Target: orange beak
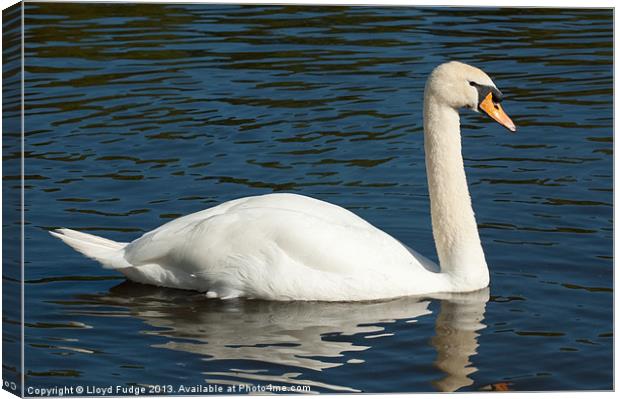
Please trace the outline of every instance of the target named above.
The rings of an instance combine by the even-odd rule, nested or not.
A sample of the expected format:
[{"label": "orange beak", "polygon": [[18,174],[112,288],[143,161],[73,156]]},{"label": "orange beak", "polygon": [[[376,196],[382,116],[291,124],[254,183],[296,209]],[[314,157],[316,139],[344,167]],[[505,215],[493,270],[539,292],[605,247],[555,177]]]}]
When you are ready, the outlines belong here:
[{"label": "orange beak", "polygon": [[516,126],[510,118],[504,111],[499,103],[495,103],[492,97],[492,93],[489,93],[483,101],[479,105],[481,109],[497,122],[511,131],[514,132],[516,131]]}]

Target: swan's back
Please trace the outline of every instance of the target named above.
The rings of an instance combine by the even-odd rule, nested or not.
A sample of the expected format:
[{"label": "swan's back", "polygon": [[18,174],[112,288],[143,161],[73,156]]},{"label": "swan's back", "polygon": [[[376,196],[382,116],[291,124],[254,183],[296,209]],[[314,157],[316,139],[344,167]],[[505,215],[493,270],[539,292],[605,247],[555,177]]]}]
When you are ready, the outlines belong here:
[{"label": "swan's back", "polygon": [[[167,250],[165,246],[159,249],[151,248],[154,242],[159,245],[164,241],[169,240],[176,236],[182,236],[203,223],[222,224],[224,220],[215,220],[216,217],[226,217],[227,221],[233,224],[236,216],[240,214],[260,216],[265,215],[271,216],[282,215],[297,219],[306,217],[314,219],[318,219],[337,226],[366,229],[374,229],[372,225],[353,213],[343,208],[324,201],[301,195],[286,193],[275,193],[232,200],[208,209],[175,219],[151,231],[129,244],[125,251],[127,255],[135,264],[144,262],[162,255],[156,254]],[[253,228],[247,223],[244,227]]]},{"label": "swan's back", "polygon": [[217,206],[176,219],[165,224],[147,234],[157,233],[166,230],[177,228],[192,222],[209,218],[217,215],[250,209],[277,210],[290,211],[322,218],[332,223],[349,226],[366,227],[372,227],[372,225],[352,212],[330,203],[306,196],[289,193],[275,193],[258,196],[246,197],[225,202]]}]

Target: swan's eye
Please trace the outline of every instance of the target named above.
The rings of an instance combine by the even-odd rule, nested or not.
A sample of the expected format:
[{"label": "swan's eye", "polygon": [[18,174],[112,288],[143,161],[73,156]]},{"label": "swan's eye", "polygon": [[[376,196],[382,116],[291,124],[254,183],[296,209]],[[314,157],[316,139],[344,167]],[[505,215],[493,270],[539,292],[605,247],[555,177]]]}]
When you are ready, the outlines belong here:
[{"label": "swan's eye", "polygon": [[480,85],[475,82],[471,81],[470,80],[469,85],[475,87],[479,86]]}]

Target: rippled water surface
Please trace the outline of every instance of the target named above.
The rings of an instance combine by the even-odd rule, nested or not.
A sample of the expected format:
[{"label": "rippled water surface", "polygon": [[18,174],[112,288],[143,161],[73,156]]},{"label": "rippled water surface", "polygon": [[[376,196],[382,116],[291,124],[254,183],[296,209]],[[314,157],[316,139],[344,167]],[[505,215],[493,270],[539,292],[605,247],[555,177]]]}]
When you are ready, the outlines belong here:
[{"label": "rippled water surface", "polygon": [[[26,286],[26,386],[137,384],[201,384],[306,385],[319,392],[349,392],[612,389],[612,14],[610,10],[323,7],[296,6],[43,4],[29,3],[26,9]],[[238,197],[281,191],[305,194],[347,207],[435,261],[423,153],[422,98],[425,79],[435,65],[454,58],[483,67],[506,95],[505,107],[520,129],[513,135],[479,114],[463,111],[463,152],[476,215],[491,272],[491,290],[453,297],[354,304],[286,303],[208,300],[198,293],[162,289],[125,282],[119,275],[78,254],[46,233],[48,229],[64,226],[127,242],[171,219]]]}]

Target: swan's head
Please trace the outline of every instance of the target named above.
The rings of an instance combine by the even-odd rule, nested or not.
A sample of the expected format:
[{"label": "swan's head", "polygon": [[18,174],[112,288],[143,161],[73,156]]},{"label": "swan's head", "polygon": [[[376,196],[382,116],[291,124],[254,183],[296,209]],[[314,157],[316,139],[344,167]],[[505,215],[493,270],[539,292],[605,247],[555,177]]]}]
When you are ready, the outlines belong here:
[{"label": "swan's head", "polygon": [[468,108],[478,112],[483,112],[511,131],[516,131],[515,125],[502,108],[500,104],[503,96],[488,75],[478,68],[457,61],[453,61],[437,66],[431,74],[427,82],[426,89],[427,95],[431,94],[437,100],[457,110],[461,108]]}]

